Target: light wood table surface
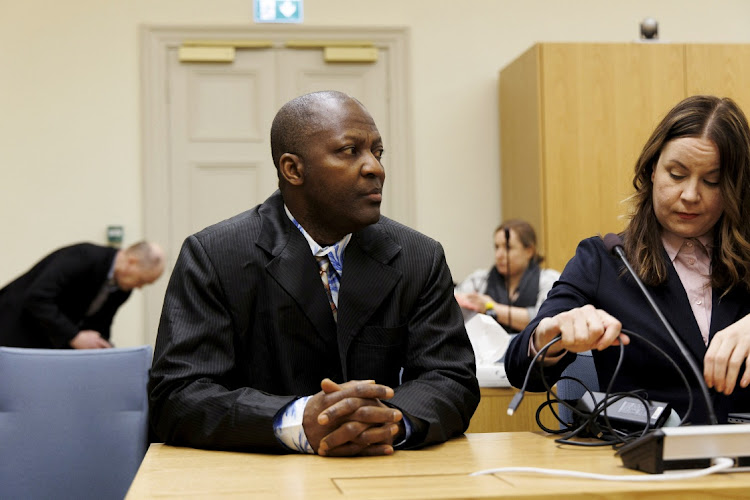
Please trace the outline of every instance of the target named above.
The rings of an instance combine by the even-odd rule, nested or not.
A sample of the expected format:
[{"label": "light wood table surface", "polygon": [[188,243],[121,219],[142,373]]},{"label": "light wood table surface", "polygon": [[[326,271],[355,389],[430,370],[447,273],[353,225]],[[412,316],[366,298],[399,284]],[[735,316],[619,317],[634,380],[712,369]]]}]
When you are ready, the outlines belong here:
[{"label": "light wood table surface", "polygon": [[389,457],[328,458],[309,455],[274,455],[200,450],[152,444],[127,495],[128,500],[153,499],[279,499],[392,499],[537,498],[576,499],[586,495],[598,498],[651,499],[747,498],[750,493],[750,473],[736,472],[686,480],[648,483],[609,482],[555,477],[524,473],[506,473],[471,477],[469,473],[483,469],[514,466],[532,466],[623,475],[645,475],[625,468],[610,448],[585,448],[556,445],[550,436],[527,432],[469,434],[423,450],[399,451]]}]

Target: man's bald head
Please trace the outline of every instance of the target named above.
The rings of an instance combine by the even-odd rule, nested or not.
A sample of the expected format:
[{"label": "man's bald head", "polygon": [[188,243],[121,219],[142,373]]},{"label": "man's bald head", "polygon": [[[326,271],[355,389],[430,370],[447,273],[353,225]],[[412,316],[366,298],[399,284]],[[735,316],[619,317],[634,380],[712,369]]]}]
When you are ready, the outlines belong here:
[{"label": "man's bald head", "polygon": [[115,278],[119,287],[124,290],[129,290],[153,283],[163,273],[165,266],[165,255],[161,246],[150,242],[142,241],[132,245],[124,250],[118,252],[115,262]]},{"label": "man's bald head", "polygon": [[303,95],[289,101],[279,110],[274,119],[271,129],[271,146],[273,162],[278,171],[280,157],[285,153],[292,153],[303,157],[309,137],[323,126],[326,108],[334,103],[341,103],[352,100],[360,102],[343,92],[335,91],[321,91]]}]

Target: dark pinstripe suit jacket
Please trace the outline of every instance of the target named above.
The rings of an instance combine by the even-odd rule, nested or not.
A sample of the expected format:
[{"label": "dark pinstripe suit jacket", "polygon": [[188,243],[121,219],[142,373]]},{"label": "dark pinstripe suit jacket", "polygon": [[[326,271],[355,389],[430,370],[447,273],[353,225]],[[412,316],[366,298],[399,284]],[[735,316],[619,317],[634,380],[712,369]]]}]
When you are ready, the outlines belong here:
[{"label": "dark pinstripe suit jacket", "polygon": [[130,292],[118,291],[111,293],[107,300],[95,314],[87,318],[86,312],[106,280],[117,250],[113,248],[86,243],[80,243],[59,249],[48,255],[27,272],[0,290],[0,346],[46,348],[69,348],[69,342],[80,330],[89,329],[98,331],[104,339],[109,339],[112,320],[118,308],[130,296]]},{"label": "dark pinstripe suit jacket", "polygon": [[408,447],[443,441],[466,430],[479,399],[473,354],[452,289],[452,280],[441,246],[437,242],[387,218],[354,234],[346,249],[339,297],[338,324],[334,320],[308,243],[286,216],[279,191],[260,206],[186,238],[165,296],[149,387],[153,428],[159,438],[169,443],[211,448],[284,451],[273,435],[272,422],[276,413],[295,398],[320,392],[320,381],[327,376],[336,381],[372,379],[395,388],[395,397],[389,402],[403,411],[416,426]]}]

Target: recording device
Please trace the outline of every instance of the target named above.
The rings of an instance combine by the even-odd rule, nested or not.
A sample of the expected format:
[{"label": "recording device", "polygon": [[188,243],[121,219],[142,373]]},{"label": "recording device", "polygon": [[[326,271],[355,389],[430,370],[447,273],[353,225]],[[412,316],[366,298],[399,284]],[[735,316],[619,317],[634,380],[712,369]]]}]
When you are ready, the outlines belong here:
[{"label": "recording device", "polygon": [[[647,425],[651,428],[662,427],[671,413],[671,403],[650,400],[645,401],[629,396],[610,396],[607,401],[605,393],[593,391],[585,393],[578,401],[576,405],[577,409],[586,414],[598,413],[596,420],[601,429],[607,427],[606,419],[614,427],[627,431],[634,432],[644,429]],[[606,418],[603,407],[606,403]]]},{"label": "recording device", "polygon": [[735,459],[735,466],[750,465],[750,451],[748,444],[750,437],[750,425],[718,425],[708,389],[698,366],[626,258],[620,236],[609,232],[603,239],[606,248],[616,256],[620,258],[677,346],[690,367],[701,390],[711,425],[672,427],[657,429],[640,438],[621,447],[618,451],[625,467],[651,473],[661,473],[667,470],[703,467],[708,466],[713,458],[726,457]]}]

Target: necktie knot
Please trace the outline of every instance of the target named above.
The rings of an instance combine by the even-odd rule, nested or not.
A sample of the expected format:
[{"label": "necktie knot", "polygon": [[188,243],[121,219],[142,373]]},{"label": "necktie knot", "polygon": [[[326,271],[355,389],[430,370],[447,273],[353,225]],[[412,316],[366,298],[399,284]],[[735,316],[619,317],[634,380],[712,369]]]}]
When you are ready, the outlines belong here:
[{"label": "necktie knot", "polygon": [[324,256],[316,256],[316,259],[321,273],[327,273],[330,265],[330,262],[327,256],[323,255]]}]

